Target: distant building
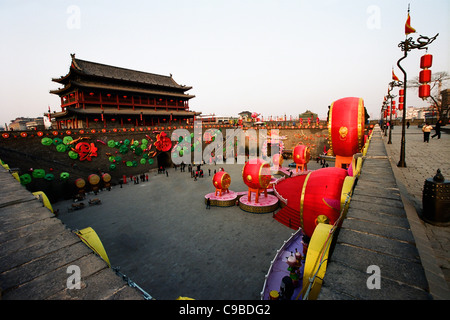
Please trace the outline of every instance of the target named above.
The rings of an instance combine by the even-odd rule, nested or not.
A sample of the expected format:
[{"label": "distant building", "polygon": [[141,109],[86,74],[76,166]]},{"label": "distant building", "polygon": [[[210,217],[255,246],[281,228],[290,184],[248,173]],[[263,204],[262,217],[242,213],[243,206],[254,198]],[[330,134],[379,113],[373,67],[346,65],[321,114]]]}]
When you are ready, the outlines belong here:
[{"label": "distant building", "polygon": [[8,127],[9,130],[19,131],[32,130],[41,130],[45,129],[44,125],[44,121],[43,117],[32,118],[24,117],[19,117],[14,120],[11,120],[11,121]]},{"label": "distant building", "polygon": [[54,128],[92,128],[150,126],[162,123],[168,124],[174,122],[178,124],[184,124],[200,114],[189,110],[189,100],[196,96],[185,93],[193,87],[178,85],[172,77],[133,70],[82,60],[75,58],[75,54],[71,54],[71,61],[69,72],[64,76],[51,80],[64,86],[59,89],[49,91],[61,98],[61,112],[49,113]]},{"label": "distant building", "polygon": [[299,114],[299,119],[307,120],[308,118],[312,121],[316,119],[318,116],[318,114],[313,112],[309,110],[307,110],[307,111],[301,114]]},{"label": "distant building", "polygon": [[249,121],[251,118],[252,112],[248,111],[243,111],[238,114],[243,120],[244,121]]}]

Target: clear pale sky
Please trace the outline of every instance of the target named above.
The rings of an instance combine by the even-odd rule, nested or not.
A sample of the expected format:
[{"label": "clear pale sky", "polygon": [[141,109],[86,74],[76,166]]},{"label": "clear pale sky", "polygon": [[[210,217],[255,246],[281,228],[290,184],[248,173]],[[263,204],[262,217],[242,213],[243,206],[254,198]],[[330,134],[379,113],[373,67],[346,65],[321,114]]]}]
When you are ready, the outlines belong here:
[{"label": "clear pale sky", "polygon": [[[69,70],[71,53],[75,53],[77,58],[141,71],[167,75],[172,74],[175,82],[194,87],[188,93],[197,96],[189,102],[191,109],[206,114],[233,116],[244,110],[260,113],[264,116],[277,115],[297,115],[309,109],[325,118],[328,107],[333,101],[347,96],[362,97],[372,120],[379,118],[381,104],[391,78],[392,66],[399,79],[404,78],[396,63],[403,54],[397,44],[405,39],[404,28],[409,2],[411,6],[411,24],[418,31],[411,37],[440,35],[427,51],[434,55],[432,71],[450,71],[449,35],[450,1],[446,0],[332,0],[324,1],[276,0],[220,0],[72,1],[42,0],[38,1],[0,0],[1,65],[0,88],[0,127],[17,117],[41,117],[50,105],[51,110],[60,110],[58,97],[48,92],[61,86],[50,79],[65,75]],[[418,76],[420,56],[426,52],[420,50],[412,50],[402,64],[411,79]],[[407,106],[428,106],[417,96],[417,90],[409,89],[407,95]]]}]

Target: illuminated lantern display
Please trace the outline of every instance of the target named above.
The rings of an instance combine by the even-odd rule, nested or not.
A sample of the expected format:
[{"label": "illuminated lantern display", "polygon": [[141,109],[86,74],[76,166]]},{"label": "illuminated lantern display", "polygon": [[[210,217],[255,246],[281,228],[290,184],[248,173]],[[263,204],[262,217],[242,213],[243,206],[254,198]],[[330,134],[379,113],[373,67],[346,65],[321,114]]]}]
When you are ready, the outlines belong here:
[{"label": "illuminated lantern display", "polygon": [[348,174],[348,170],[334,167],[319,169],[311,172],[306,176],[301,193],[300,204],[300,226],[308,237],[311,237],[317,224],[320,222],[334,224],[339,217],[341,208],[341,194],[344,181]]},{"label": "illuminated lantern display", "polygon": [[310,158],[310,148],[304,145],[297,145],[293,150],[293,159],[296,165],[296,172],[298,172],[298,168],[301,167],[301,171],[307,170],[307,163],[309,162]]},{"label": "illuminated lantern display", "polygon": [[432,65],[432,55],[430,54],[425,54],[425,55],[421,57],[420,68],[422,69],[419,74],[419,81],[421,84],[419,87],[419,97],[423,99],[424,100],[428,97],[430,96],[430,85],[428,84],[431,80],[431,70],[429,69]]},{"label": "illuminated lantern display", "polygon": [[362,98],[352,97],[347,97],[333,102],[330,106],[328,128],[332,150],[336,156],[335,166],[340,168],[344,165],[348,165],[351,163],[353,155],[360,152],[364,145],[364,131],[365,113],[364,102]]},{"label": "illuminated lantern display", "polygon": [[251,199],[251,192],[256,192],[256,197],[255,202],[258,203],[259,195],[263,190],[266,198],[267,196],[267,187],[269,186],[271,179],[270,164],[258,158],[247,161],[243,168],[242,175],[244,183],[248,186],[248,201],[252,200]]},{"label": "illuminated lantern display", "polygon": [[227,172],[223,171],[218,171],[213,177],[212,181],[215,188],[216,189],[215,193],[216,197],[217,195],[222,196],[222,193],[229,193],[229,187],[231,183],[231,178],[229,174]]}]

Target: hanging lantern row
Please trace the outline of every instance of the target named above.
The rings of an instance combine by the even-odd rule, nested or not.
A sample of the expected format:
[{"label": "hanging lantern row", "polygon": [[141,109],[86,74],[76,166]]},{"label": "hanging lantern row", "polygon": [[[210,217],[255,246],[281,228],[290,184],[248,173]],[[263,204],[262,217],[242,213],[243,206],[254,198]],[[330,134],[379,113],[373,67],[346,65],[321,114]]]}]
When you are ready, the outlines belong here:
[{"label": "hanging lantern row", "polygon": [[400,89],[399,92],[399,103],[398,108],[399,110],[403,110],[404,104],[404,89]]},{"label": "hanging lantern row", "polygon": [[419,97],[423,99],[424,100],[428,97],[430,96],[430,87],[429,82],[431,82],[431,70],[429,69],[432,65],[432,55],[430,54],[425,54],[425,55],[421,57],[420,66],[421,70],[419,74],[419,81],[421,84],[419,87]]}]

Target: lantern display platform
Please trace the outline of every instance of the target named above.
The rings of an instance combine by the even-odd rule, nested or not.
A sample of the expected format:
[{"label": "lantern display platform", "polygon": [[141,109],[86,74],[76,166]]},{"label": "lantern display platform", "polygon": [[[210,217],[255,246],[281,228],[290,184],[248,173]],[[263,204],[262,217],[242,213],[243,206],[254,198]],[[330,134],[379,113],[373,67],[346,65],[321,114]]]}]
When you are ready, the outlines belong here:
[{"label": "lantern display platform", "polygon": [[207,200],[209,197],[211,206],[225,207],[234,206],[236,203],[237,198],[239,193],[229,190],[226,193],[222,193],[222,195],[217,194],[217,192],[213,192],[205,195],[205,205],[207,202]]},{"label": "lantern display platform", "polygon": [[275,211],[278,207],[279,200],[276,196],[269,194],[260,196],[258,202],[256,202],[256,194],[252,192],[249,200],[248,196],[241,196],[239,199],[239,206],[242,210],[253,213],[267,213]]},{"label": "lantern display platform", "polygon": [[290,171],[289,168],[283,167],[279,166],[281,167],[272,166],[270,169],[271,173],[273,174],[277,174],[285,176],[289,176],[290,175]]}]

